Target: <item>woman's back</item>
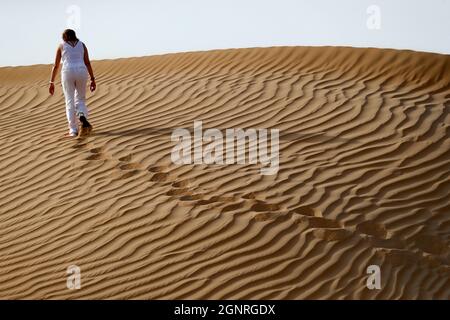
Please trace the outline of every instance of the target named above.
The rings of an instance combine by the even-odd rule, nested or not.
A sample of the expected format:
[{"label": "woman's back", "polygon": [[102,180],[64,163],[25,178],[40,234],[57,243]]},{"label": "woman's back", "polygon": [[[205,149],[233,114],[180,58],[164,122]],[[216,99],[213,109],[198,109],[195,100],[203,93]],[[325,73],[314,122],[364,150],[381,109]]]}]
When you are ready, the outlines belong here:
[{"label": "woman's back", "polygon": [[84,43],[79,41],[74,30],[65,29],[62,35],[63,43],[59,45],[55,56],[55,63],[52,69],[49,92],[53,96],[55,89],[54,81],[59,67],[62,61],[61,81],[66,102],[66,112],[69,128],[69,136],[73,136],[89,134],[92,129],[92,125],[88,121],[89,111],[86,105],[86,93],[87,75],[89,74],[91,82],[89,87],[92,93],[96,89],[96,85],[93,70],[90,62],[88,50]]},{"label": "woman's back", "polygon": [[62,53],[61,57],[62,63],[62,70],[72,69],[74,68],[85,67],[84,58],[84,46],[82,42],[78,40],[74,46],[73,46],[67,42],[63,42],[62,47]]}]

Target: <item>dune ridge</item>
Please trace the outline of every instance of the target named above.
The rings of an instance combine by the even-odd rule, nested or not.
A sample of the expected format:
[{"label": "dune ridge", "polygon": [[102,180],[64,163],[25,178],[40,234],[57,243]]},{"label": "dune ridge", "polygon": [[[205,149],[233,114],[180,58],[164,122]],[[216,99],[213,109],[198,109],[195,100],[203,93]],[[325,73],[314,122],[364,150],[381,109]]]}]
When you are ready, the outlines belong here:
[{"label": "dune ridge", "polygon": [[[0,299],[416,299],[448,299],[450,295],[450,56],[399,50],[328,47],[275,47],[183,53],[93,62],[99,89],[87,98],[95,131],[85,139],[63,139],[67,127],[60,82],[53,98],[46,93],[50,65],[0,68]],[[175,128],[192,128],[194,120],[202,120],[204,128],[280,128],[280,169],[275,176],[261,176],[257,165],[174,165],[170,160],[171,134]],[[366,289],[367,266],[375,264],[381,267],[382,290]],[[81,268],[81,290],[66,289],[66,268],[73,263]]]}]

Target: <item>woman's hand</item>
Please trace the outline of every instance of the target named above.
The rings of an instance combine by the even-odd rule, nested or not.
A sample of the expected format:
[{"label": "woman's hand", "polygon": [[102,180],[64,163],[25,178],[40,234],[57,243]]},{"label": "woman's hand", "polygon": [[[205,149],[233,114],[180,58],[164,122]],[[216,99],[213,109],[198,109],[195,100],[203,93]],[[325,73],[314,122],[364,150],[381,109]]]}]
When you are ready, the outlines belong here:
[{"label": "woman's hand", "polygon": [[49,90],[49,94],[52,95],[54,94],[55,88],[54,83],[50,83]]},{"label": "woman's hand", "polygon": [[91,80],[90,87],[90,91],[92,92],[96,90],[96,84],[95,80]]}]

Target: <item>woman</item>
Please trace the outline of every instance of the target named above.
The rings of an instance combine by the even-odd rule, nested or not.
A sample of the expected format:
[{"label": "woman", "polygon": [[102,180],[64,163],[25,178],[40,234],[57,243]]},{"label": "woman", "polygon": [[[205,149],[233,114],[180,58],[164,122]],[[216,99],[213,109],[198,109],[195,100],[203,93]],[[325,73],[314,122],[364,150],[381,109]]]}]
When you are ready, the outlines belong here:
[{"label": "woman", "polygon": [[[86,135],[93,129],[87,119],[89,114],[86,104],[85,99],[87,80],[87,73],[89,73],[91,82],[89,87],[92,93],[96,88],[96,84],[87,49],[85,45],[76,36],[76,32],[70,29],[66,29],[62,35],[64,42],[60,44],[57,50],[54,65],[52,71],[49,90],[49,94],[53,95],[55,90],[54,81],[62,59],[61,81],[65,97],[66,111],[69,127],[69,132],[67,135],[72,137]],[[80,123],[80,128],[78,128],[78,119]]]}]

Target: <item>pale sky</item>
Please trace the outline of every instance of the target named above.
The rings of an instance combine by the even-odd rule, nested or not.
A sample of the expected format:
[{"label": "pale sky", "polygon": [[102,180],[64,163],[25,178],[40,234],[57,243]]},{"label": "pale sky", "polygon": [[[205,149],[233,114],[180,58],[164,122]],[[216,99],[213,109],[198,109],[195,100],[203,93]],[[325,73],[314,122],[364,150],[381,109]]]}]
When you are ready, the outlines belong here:
[{"label": "pale sky", "polygon": [[319,46],[323,45],[392,48],[434,52],[450,54],[450,0],[253,0],[53,0],[0,0],[0,66],[52,63],[57,45],[61,42],[61,33],[67,27],[75,28],[78,36],[89,48],[91,59],[100,59],[139,56],[176,52],[231,48],[281,46]]}]

